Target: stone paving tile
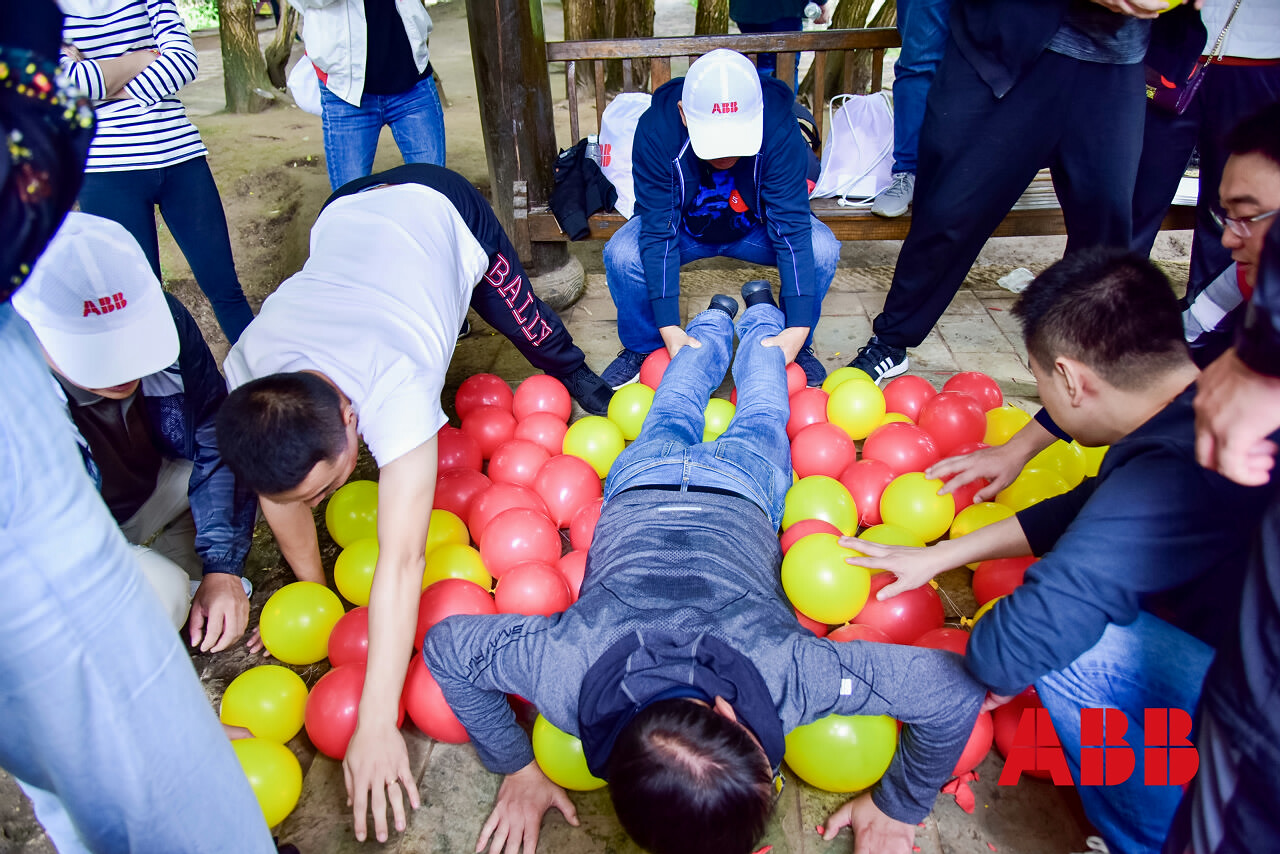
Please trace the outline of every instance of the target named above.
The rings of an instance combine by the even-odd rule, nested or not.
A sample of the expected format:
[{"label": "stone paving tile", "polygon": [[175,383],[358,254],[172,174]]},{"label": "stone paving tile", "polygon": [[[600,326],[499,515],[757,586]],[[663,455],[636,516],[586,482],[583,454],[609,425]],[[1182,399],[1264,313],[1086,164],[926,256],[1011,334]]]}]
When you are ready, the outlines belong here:
[{"label": "stone paving tile", "polygon": [[822,318],[866,317],[866,311],[862,300],[859,295],[849,291],[839,290],[833,284],[822,304]]},{"label": "stone paving tile", "polygon": [[986,354],[1008,352],[1013,344],[987,312],[981,314],[962,317],[944,317],[938,323],[935,330],[953,353],[969,353]]},{"label": "stone paving tile", "polygon": [[944,314],[944,318],[959,316],[982,314],[986,310],[981,300],[971,290],[961,289],[956,295]]},{"label": "stone paving tile", "polygon": [[948,376],[959,370],[953,354],[937,331],[933,329],[919,347],[909,349],[908,354],[911,371],[932,371],[945,372]]}]

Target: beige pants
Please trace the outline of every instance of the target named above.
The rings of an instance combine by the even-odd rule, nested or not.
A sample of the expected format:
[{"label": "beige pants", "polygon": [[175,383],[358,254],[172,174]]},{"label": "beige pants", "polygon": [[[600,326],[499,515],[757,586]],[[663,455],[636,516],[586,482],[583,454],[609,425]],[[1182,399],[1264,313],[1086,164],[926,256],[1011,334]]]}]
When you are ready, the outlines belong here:
[{"label": "beige pants", "polygon": [[199,581],[203,576],[203,565],[194,548],[195,526],[187,495],[188,486],[193,467],[192,461],[166,459],[160,469],[155,490],[138,511],[120,527],[126,538],[137,547],[139,565],[176,627],[181,628],[186,622],[192,595],[192,580]]}]

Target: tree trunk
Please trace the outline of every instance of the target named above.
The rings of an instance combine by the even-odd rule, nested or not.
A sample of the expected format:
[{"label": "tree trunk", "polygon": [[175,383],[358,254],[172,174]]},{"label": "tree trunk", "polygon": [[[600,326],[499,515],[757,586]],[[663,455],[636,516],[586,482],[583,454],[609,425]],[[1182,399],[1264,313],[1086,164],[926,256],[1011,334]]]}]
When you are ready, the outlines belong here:
[{"label": "tree trunk", "polygon": [[[600,21],[602,37],[618,39],[623,38],[652,37],[654,33],[654,19],[655,15],[654,0],[605,0],[600,6]],[[622,61],[612,61],[607,64],[606,87],[609,92],[621,91],[623,87]],[[649,68],[647,62],[633,63],[633,85],[642,89],[647,88]]]},{"label": "tree trunk", "polygon": [[282,18],[277,27],[275,35],[265,51],[266,71],[271,83],[278,89],[286,89],[286,67],[291,56],[299,21],[298,12],[292,6],[285,4]]},{"label": "tree trunk", "polygon": [[598,14],[598,4],[593,0],[564,0],[563,9],[565,40],[570,41],[586,40],[599,38],[600,28]]},{"label": "tree trunk", "polygon": [[228,112],[236,113],[259,112],[269,107],[274,98],[263,55],[258,42],[255,23],[254,0],[218,0],[224,84]]},{"label": "tree trunk", "polygon": [[[824,89],[828,100],[836,95],[845,93],[843,80],[845,58],[849,57],[855,64],[852,81],[848,93],[866,93],[870,88],[872,55],[870,50],[861,50],[850,54],[830,54],[827,62]],[[873,0],[841,0],[834,13],[831,28],[838,29],[877,28],[894,26],[896,22],[896,0],[886,0],[878,11],[868,20]],[[798,91],[801,98],[809,101],[811,108],[815,113],[825,108],[825,104],[812,104],[813,82],[811,68]]]},{"label": "tree trunk", "polygon": [[697,0],[695,34],[699,35],[714,34],[723,34],[728,32],[728,0]]}]

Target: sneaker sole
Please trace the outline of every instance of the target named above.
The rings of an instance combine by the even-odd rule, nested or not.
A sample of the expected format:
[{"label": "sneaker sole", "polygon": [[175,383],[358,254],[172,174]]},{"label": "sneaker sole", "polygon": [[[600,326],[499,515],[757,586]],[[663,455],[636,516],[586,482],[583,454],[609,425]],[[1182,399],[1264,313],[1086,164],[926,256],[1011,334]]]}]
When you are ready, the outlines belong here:
[{"label": "sneaker sole", "polygon": [[877,387],[886,380],[895,378],[906,373],[909,369],[909,359],[904,358],[902,362],[882,372],[875,381]]},{"label": "sneaker sole", "polygon": [[871,207],[871,212],[875,215],[884,218],[896,218],[904,215],[910,208],[910,202],[907,205],[900,208],[882,208],[875,206]]}]

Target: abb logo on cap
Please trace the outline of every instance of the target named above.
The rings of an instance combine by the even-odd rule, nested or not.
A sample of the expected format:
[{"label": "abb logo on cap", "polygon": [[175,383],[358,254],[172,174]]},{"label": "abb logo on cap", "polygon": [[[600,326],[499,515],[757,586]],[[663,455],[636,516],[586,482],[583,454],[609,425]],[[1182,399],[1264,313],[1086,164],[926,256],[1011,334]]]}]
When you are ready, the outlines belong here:
[{"label": "abb logo on cap", "polygon": [[107,314],[126,307],[127,301],[121,291],[109,296],[99,297],[96,303],[90,299],[83,302],[83,312],[82,317]]},{"label": "abb logo on cap", "polygon": [[738,110],[738,103],[736,102],[726,102],[714,104],[711,111],[712,114],[736,113]]}]

